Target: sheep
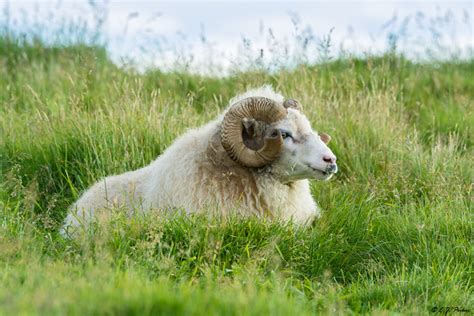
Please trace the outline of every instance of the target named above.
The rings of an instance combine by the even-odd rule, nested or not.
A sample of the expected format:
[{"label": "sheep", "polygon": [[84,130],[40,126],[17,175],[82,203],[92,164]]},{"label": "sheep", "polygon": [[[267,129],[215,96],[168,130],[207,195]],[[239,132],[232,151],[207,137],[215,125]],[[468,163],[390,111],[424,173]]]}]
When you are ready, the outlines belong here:
[{"label": "sheep", "polygon": [[112,207],[123,207],[128,210],[139,210],[145,212],[152,210],[168,211],[183,210],[187,213],[215,210],[222,215],[235,214],[264,216],[307,225],[320,215],[320,211],[310,192],[309,179],[329,180],[337,171],[336,157],[327,145],[331,138],[328,134],[314,132],[298,101],[285,98],[268,86],[248,91],[232,99],[226,111],[214,120],[199,128],[190,130],[174,142],[166,151],[150,164],[138,170],[108,177],[96,183],[83,194],[70,208],[62,229],[63,235],[82,225],[89,224],[97,212]]}]

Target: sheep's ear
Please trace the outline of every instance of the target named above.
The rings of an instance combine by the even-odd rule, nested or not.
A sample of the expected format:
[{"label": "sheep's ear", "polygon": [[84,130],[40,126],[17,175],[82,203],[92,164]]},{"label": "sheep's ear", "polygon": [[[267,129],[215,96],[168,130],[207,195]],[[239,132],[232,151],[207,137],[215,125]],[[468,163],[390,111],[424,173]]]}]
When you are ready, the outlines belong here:
[{"label": "sheep's ear", "polygon": [[258,150],[262,148],[264,144],[265,128],[265,123],[256,120],[252,118],[243,118],[242,121],[243,129],[242,138],[245,145],[249,148],[254,150]]},{"label": "sheep's ear", "polygon": [[246,134],[250,136],[251,137],[255,136],[256,132],[256,120],[252,118],[243,118],[242,121]]},{"label": "sheep's ear", "polygon": [[324,133],[319,133],[319,135],[322,141],[326,144],[328,144],[330,142],[331,138],[328,134]]}]

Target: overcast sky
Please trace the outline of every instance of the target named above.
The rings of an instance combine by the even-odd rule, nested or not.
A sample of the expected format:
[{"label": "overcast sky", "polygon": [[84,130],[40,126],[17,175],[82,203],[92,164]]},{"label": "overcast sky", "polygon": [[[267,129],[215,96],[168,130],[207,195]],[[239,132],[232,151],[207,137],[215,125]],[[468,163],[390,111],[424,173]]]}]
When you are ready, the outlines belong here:
[{"label": "overcast sky", "polygon": [[[259,2],[199,1],[175,1],[171,2],[153,1],[111,1],[105,3],[98,0],[95,13],[107,13],[103,29],[111,54],[115,60],[132,57],[142,62],[162,66],[169,64],[180,54],[187,54],[194,57],[189,62],[198,68],[211,63],[218,63],[226,67],[234,64],[239,57],[247,54],[249,59],[260,57],[267,62],[277,54],[284,55],[284,50],[290,50],[290,54],[297,53],[306,45],[306,53],[312,61],[321,57],[321,47],[329,35],[331,39],[327,54],[336,55],[342,50],[359,53],[380,52],[390,45],[390,33],[404,38],[397,42],[397,49],[413,56],[423,53],[431,46],[434,38],[445,47],[440,50],[456,48],[464,54],[474,46],[473,31],[473,1],[333,1],[283,2],[263,1]],[[63,19],[85,20],[92,24],[93,14],[88,1],[17,1],[8,2],[10,20],[20,21],[26,15],[31,22],[33,17],[40,21],[39,28],[52,27]],[[14,27],[20,29],[29,23],[17,22]],[[7,1],[0,0],[1,7],[5,7]]]}]

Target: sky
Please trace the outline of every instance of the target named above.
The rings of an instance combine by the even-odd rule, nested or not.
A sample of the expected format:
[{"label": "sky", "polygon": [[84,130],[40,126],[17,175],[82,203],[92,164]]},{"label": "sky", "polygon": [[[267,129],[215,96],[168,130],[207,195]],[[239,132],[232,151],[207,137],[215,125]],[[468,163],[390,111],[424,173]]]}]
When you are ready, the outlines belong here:
[{"label": "sky", "polygon": [[[143,67],[172,67],[178,62],[184,63],[197,72],[206,72],[206,69],[215,68],[223,71],[247,62],[258,62],[269,67],[279,63],[287,64],[296,63],[295,55],[310,62],[333,58],[343,53],[365,54],[382,52],[392,47],[414,59],[434,56],[440,58],[453,54],[471,57],[474,45],[473,33],[474,1],[308,1],[304,2],[276,1],[168,1],[61,1],[10,1],[0,0],[0,7],[8,8],[9,26],[18,31],[42,31],[47,39],[65,20],[84,21],[93,29],[97,21],[103,19],[101,31],[113,60],[121,64],[133,60]],[[5,24],[6,17],[4,13],[0,18],[0,26]]]}]

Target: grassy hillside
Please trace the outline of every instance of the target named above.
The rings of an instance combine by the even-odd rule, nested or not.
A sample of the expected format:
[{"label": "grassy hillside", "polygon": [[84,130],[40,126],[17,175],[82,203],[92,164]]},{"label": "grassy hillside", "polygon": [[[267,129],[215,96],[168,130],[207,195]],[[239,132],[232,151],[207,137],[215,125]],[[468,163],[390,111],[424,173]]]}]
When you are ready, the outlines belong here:
[{"label": "grassy hillside", "polygon": [[[0,40],[0,155],[1,159],[0,224],[0,314],[169,314],[296,315],[370,313],[428,314],[434,307],[458,307],[474,311],[473,279],[473,207],[472,203],[474,100],[474,61],[451,61],[417,65],[396,55],[339,60],[315,66],[303,65],[292,71],[240,73],[224,78],[210,78],[184,73],[138,72],[117,67],[108,60],[105,50],[86,46],[46,47],[40,43],[26,44],[3,36]],[[83,239],[75,241],[62,239],[57,232],[68,206],[84,189],[103,176],[126,171],[148,164],[188,128],[199,126],[218,114],[233,95],[263,84],[270,84],[286,95],[300,100],[315,129],[329,133],[333,139],[331,146],[338,157],[340,173],[328,183],[313,182],[312,192],[324,211],[323,217],[312,228],[301,229],[291,225],[234,218],[225,222],[200,216],[170,217],[151,215],[130,219],[117,212],[113,219]]]}]

